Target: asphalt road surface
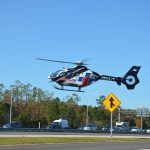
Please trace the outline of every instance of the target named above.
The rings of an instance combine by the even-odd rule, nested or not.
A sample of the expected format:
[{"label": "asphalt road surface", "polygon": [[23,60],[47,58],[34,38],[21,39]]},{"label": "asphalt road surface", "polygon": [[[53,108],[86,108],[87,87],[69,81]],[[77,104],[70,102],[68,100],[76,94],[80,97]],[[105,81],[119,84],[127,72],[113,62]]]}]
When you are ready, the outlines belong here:
[{"label": "asphalt road surface", "polygon": [[[9,132],[0,132],[0,137],[110,137],[110,133],[79,133],[63,132],[11,132],[7,131]],[[150,134],[113,134],[113,137],[120,138],[150,138]]]},{"label": "asphalt road surface", "polygon": [[29,145],[25,145],[7,146],[0,146],[0,150],[43,150],[41,149],[46,150],[150,150],[150,142],[102,142],[98,143],[81,143],[59,144],[45,144]]}]

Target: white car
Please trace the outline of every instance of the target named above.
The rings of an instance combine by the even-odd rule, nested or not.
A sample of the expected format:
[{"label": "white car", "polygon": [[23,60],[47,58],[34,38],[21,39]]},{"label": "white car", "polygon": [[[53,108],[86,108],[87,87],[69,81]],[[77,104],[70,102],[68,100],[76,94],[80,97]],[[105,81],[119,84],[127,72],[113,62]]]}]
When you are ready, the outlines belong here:
[{"label": "white car", "polygon": [[134,128],[132,128],[131,132],[134,133],[140,133],[141,131],[141,129],[136,127]]},{"label": "white car", "polygon": [[150,128],[145,131],[148,133],[150,133]]}]

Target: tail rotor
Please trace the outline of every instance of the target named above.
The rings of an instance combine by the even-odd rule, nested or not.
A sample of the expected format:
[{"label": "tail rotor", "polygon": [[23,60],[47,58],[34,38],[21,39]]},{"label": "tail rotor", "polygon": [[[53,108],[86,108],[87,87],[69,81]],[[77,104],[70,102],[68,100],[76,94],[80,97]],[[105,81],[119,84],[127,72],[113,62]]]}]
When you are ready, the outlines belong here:
[{"label": "tail rotor", "polygon": [[137,75],[141,67],[139,66],[132,66],[130,70],[121,78],[121,82],[126,85],[127,89],[134,89],[137,84],[139,83],[139,79],[138,79]]}]

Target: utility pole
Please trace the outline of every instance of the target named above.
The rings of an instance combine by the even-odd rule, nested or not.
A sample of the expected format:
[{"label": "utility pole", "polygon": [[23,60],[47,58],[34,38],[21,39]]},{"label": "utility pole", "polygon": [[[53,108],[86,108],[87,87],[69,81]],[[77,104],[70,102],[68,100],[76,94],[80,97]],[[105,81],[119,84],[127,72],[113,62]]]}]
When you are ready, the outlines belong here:
[{"label": "utility pole", "polygon": [[87,103],[86,115],[86,126],[88,126],[88,105]]},{"label": "utility pole", "polygon": [[141,129],[143,129],[143,116],[141,114]]},{"label": "utility pole", "polygon": [[12,104],[13,94],[13,90],[11,88],[11,93],[10,106],[10,118],[9,120],[11,123],[12,119]]},{"label": "utility pole", "polygon": [[120,124],[121,119],[120,118],[120,106],[118,109],[119,114],[118,112],[118,121]]}]

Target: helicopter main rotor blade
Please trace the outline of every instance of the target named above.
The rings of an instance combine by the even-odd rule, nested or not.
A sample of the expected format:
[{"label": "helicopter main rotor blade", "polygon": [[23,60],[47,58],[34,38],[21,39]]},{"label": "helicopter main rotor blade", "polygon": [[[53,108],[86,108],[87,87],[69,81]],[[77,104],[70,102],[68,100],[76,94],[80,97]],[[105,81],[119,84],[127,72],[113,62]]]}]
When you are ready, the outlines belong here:
[{"label": "helicopter main rotor blade", "polygon": [[78,63],[64,61],[60,61],[47,59],[39,58],[35,58],[38,60],[48,61],[61,63],[67,63],[72,64],[76,64]]},{"label": "helicopter main rotor blade", "polygon": [[48,61],[61,63],[65,63],[77,65],[89,65],[87,64],[86,64],[82,61],[73,62],[63,61],[53,60],[49,59],[37,58],[35,59],[39,60]]}]

